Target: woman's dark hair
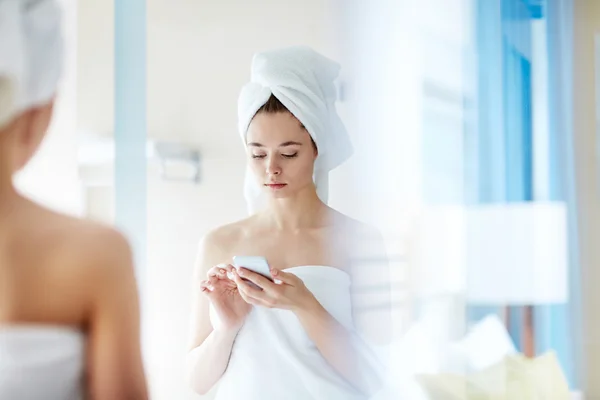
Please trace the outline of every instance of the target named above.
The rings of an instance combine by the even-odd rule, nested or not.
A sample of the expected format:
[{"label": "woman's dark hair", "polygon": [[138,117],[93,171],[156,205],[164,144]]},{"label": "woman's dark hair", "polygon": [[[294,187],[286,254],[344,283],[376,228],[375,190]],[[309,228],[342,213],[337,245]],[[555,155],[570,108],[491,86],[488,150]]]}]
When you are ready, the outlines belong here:
[{"label": "woman's dark hair", "polygon": [[[268,114],[273,114],[282,112],[286,112],[291,113],[285,106],[276,96],[272,94],[267,101],[256,113],[257,114],[263,113]],[[317,147],[315,143],[311,136],[311,141],[314,149],[317,151]],[[304,125],[300,120],[299,123],[303,129],[307,129]]]},{"label": "woman's dark hair", "polygon": [[256,114],[263,113],[272,114],[282,112],[290,112],[283,104],[279,99],[272,94],[271,95],[265,104],[258,110]]}]

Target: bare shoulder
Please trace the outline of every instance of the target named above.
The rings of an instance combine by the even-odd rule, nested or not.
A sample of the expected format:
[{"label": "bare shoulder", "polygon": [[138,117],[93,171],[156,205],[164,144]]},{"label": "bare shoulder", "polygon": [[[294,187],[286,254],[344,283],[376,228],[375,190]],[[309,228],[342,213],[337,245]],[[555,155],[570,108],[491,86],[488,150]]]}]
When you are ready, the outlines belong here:
[{"label": "bare shoulder", "polygon": [[335,228],[337,234],[334,236],[343,239],[343,245],[351,259],[354,266],[376,263],[378,264],[387,262],[387,253],[382,233],[378,228],[372,225],[358,220],[336,211],[334,218],[336,219]]},{"label": "bare shoulder", "polygon": [[80,271],[90,277],[97,278],[108,275],[117,276],[130,273],[133,266],[132,250],[128,240],[123,233],[112,227],[91,221],[54,213],[48,213],[46,219],[45,236],[51,235],[54,239],[55,247],[65,266],[70,266]]},{"label": "bare shoulder", "polygon": [[103,267],[110,268],[110,265],[120,266],[132,264],[132,249],[129,241],[122,232],[114,228],[86,221],[81,224],[79,232],[79,241],[84,257],[92,257],[100,262]]},{"label": "bare shoulder", "polygon": [[117,257],[125,255],[128,256],[131,252],[129,242],[123,233],[112,227],[91,221],[63,216],[61,221],[56,224],[58,233],[59,231],[65,243],[69,245],[71,251],[76,250],[76,252],[82,256],[100,260]]},{"label": "bare shoulder", "polygon": [[204,246],[208,246],[222,252],[233,246],[241,239],[246,236],[252,228],[255,218],[254,216],[248,218],[224,225],[218,227],[211,230],[202,238],[201,243]]},{"label": "bare shoulder", "polygon": [[114,228],[89,221],[78,221],[68,233],[71,251],[75,256],[71,263],[72,269],[77,269],[80,277],[80,284],[83,291],[82,298],[87,306],[87,314],[86,319],[92,318],[93,313],[105,307],[111,307],[115,302],[121,305],[122,309],[131,304],[137,304],[137,285],[133,252],[130,243],[123,233]]},{"label": "bare shoulder", "polygon": [[37,300],[31,302],[30,307],[36,318],[71,324],[87,323],[100,304],[106,304],[107,299],[121,298],[135,294],[135,276],[132,252],[127,239],[122,233],[111,227],[98,223],[58,213],[33,204],[14,217],[13,241],[20,257],[14,264],[22,266],[22,284],[30,290],[53,293],[53,296],[35,296]]},{"label": "bare shoulder", "polygon": [[360,221],[337,211],[333,210],[336,229],[338,229],[348,234],[347,236],[354,241],[364,242],[365,240],[378,242],[382,240],[383,237],[379,229],[373,225]]},{"label": "bare shoulder", "polygon": [[250,217],[245,219],[217,227],[206,233],[201,239],[199,245],[199,257],[197,264],[196,273],[200,276],[204,276],[206,271],[214,265],[225,262],[230,259],[230,255],[231,251],[243,238],[247,236],[254,222],[254,217]]}]

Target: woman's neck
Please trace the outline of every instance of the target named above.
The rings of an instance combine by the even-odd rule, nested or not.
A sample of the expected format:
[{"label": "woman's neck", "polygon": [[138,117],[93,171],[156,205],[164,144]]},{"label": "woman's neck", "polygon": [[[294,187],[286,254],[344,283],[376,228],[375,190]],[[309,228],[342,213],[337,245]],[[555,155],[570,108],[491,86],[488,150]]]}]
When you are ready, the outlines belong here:
[{"label": "woman's neck", "polygon": [[314,187],[310,186],[291,197],[279,199],[272,199],[270,206],[265,215],[274,228],[283,231],[296,231],[319,227],[323,225],[323,220],[329,209],[319,198]]},{"label": "woman's neck", "polygon": [[13,174],[14,172],[12,164],[13,154],[13,144],[11,140],[10,132],[0,130],[0,205],[12,201],[19,196],[13,184]]}]

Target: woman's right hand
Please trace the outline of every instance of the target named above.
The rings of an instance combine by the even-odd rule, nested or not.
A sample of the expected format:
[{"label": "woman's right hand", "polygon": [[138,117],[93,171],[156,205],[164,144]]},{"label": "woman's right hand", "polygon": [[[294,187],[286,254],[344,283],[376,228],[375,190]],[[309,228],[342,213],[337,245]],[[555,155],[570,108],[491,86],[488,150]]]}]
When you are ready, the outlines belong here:
[{"label": "woman's right hand", "polygon": [[201,290],[209,299],[217,314],[219,321],[214,321],[213,330],[237,331],[242,327],[246,317],[251,310],[252,305],[243,300],[238,291],[237,286],[233,280],[229,279],[227,274],[233,267],[229,265],[218,265],[208,270],[207,279],[201,282]]}]

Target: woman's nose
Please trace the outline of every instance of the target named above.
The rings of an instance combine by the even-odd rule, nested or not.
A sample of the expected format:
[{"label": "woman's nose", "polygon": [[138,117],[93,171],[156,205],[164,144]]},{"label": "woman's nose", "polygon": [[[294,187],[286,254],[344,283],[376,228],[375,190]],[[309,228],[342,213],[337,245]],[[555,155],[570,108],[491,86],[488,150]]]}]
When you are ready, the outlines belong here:
[{"label": "woman's nose", "polygon": [[272,175],[278,175],[281,173],[281,169],[278,163],[272,158],[268,158],[266,170],[267,174]]}]

